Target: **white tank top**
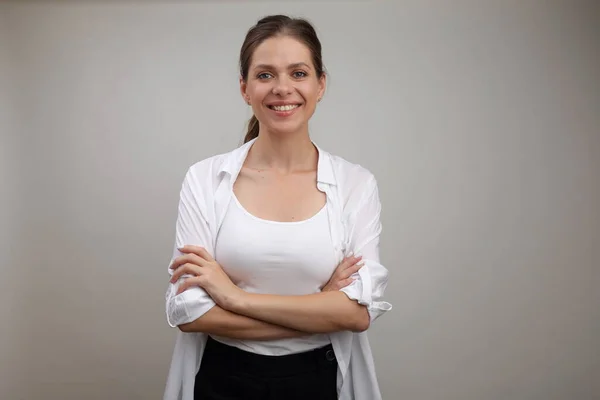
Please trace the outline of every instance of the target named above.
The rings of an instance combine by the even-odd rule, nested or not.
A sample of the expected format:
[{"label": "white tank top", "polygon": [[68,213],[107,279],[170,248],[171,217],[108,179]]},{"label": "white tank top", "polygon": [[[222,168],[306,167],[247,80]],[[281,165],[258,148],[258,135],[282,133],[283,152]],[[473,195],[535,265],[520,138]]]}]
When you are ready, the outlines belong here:
[{"label": "white tank top", "polygon": [[[215,248],[215,258],[234,282],[245,291],[253,293],[288,295],[302,295],[320,292],[320,287],[328,281],[336,267],[334,248],[330,235],[329,223],[326,206],[309,219],[295,222],[280,222],[261,219],[249,213],[240,203],[234,194],[217,237]],[[215,340],[251,352],[266,355],[284,355],[306,351],[329,344],[330,340],[328,334],[314,334],[305,337],[264,341],[241,340],[212,335]]]}]

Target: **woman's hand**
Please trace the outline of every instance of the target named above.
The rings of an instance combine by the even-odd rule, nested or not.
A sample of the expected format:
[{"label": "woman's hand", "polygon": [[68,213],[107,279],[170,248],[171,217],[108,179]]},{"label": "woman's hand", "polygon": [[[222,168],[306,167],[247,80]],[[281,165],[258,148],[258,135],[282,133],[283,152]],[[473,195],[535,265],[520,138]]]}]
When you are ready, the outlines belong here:
[{"label": "woman's hand", "polygon": [[183,255],[175,259],[170,267],[174,272],[171,279],[171,283],[175,283],[182,276],[188,274],[192,276],[184,280],[179,287],[177,294],[179,294],[193,286],[198,286],[203,288],[219,306],[225,309],[229,309],[235,302],[240,300],[245,292],[234,284],[221,267],[210,255],[204,248],[197,246],[185,246],[178,249]]},{"label": "woman's hand", "polygon": [[322,292],[329,291],[337,291],[351,284],[354,280],[351,276],[359,270],[365,264],[361,262],[363,256],[351,256],[343,259],[336,269],[327,283],[321,290]]}]

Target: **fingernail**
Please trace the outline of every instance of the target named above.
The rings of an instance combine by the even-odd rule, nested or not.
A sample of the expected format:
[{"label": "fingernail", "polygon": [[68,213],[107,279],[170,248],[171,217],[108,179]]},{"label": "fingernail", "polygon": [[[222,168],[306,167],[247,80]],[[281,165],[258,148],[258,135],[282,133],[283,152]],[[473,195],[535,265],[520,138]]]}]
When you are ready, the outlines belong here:
[{"label": "fingernail", "polygon": [[353,256],[354,254],[352,250],[348,255],[348,258]]},{"label": "fingernail", "polygon": [[355,257],[358,258],[362,258],[362,254],[361,253],[357,253]]}]

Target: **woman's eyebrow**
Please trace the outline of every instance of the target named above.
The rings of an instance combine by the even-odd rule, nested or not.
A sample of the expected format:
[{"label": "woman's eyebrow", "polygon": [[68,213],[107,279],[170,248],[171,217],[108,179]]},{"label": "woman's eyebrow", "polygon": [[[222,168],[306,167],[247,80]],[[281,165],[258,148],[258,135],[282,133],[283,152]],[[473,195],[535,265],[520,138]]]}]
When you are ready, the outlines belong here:
[{"label": "woman's eyebrow", "polygon": [[[303,62],[296,62],[298,63],[293,63],[289,65],[288,65],[287,69],[292,69],[296,68],[303,67],[310,69],[309,65]],[[254,69],[268,69],[273,70],[277,69],[272,65],[268,64],[259,64],[254,67]]]}]

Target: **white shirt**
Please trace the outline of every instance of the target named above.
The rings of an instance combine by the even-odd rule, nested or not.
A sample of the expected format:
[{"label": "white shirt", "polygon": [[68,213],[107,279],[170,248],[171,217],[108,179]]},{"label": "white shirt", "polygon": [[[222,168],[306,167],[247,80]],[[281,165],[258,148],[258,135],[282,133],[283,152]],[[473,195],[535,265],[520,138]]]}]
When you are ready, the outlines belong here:
[{"label": "white shirt", "polygon": [[[367,169],[321,150],[317,145],[319,154],[317,172],[317,188],[326,194],[330,233],[338,263],[351,252],[362,254],[365,264],[355,275],[356,281],[341,290],[350,298],[367,307],[372,322],[393,306],[382,299],[387,283],[388,271],[380,262],[379,255],[380,219],[381,207],[376,179]],[[186,245],[202,245],[213,257],[217,237],[233,194],[233,185],[255,139],[230,152],[208,158],[195,164],[188,169],[181,188],[173,259],[181,255],[177,248]],[[341,331],[329,334],[338,363],[337,386],[340,400],[381,400],[371,351],[366,332]],[[199,368],[207,337],[205,333],[186,333],[178,331],[163,400],[193,400],[195,377]],[[196,320],[216,304],[200,286],[191,288],[178,295],[174,295],[183,277],[174,284],[169,283],[166,295],[166,311],[168,324],[173,327]],[[167,271],[172,274],[172,270],[167,267]]]},{"label": "white shirt", "polygon": [[[282,222],[262,219],[248,212],[233,194],[229,207],[217,236],[215,248],[215,259],[235,284],[246,292],[282,295],[306,295],[320,292],[320,287],[326,284],[337,266],[334,247],[331,238],[326,205],[312,217],[300,221]],[[270,340],[243,340],[211,335],[216,340],[242,350],[264,355],[279,356],[308,351],[330,344],[329,334],[315,334],[301,337]]]}]

